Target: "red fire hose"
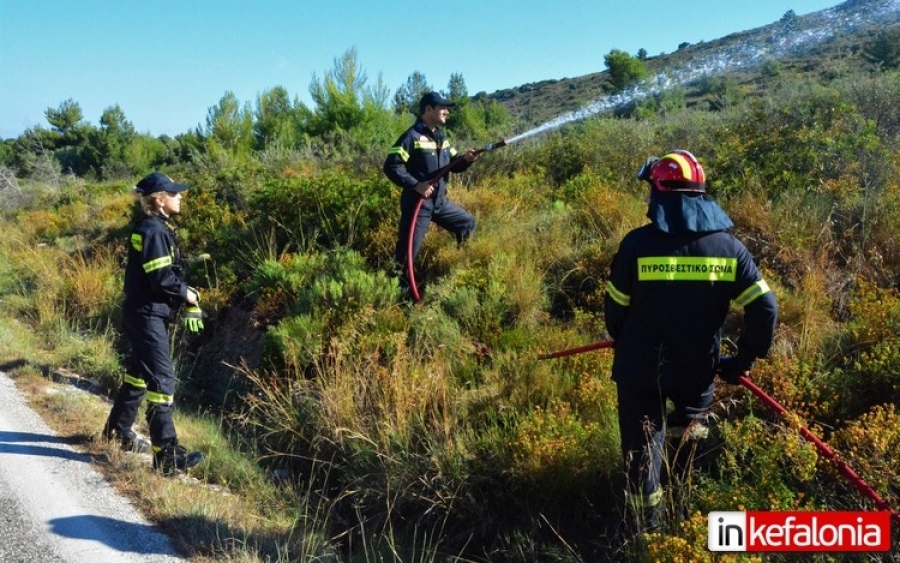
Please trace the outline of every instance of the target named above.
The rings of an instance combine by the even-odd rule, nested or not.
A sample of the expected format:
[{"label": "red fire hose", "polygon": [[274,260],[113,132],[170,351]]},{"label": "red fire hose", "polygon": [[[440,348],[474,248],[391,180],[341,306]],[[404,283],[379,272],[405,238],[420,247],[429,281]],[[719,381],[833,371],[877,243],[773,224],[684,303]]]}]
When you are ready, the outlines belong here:
[{"label": "red fire hose", "polygon": [[[413,260],[414,236],[417,219],[420,209],[425,198],[420,197],[413,212],[408,235],[407,254],[407,270],[409,286],[412,296],[415,302],[420,302],[420,297],[415,280]],[[460,157],[455,159],[440,169],[430,178],[426,181],[433,186],[442,178],[464,162],[464,158]],[[476,155],[503,147],[507,145],[507,141],[502,139],[495,143],[491,143],[480,149],[473,151]]]},{"label": "red fire hose", "polygon": [[[837,469],[857,490],[873,502],[878,509],[889,512],[891,519],[900,526],[900,514],[889,505],[885,500],[841,459],[837,455],[829,446],[804,426],[799,425],[799,432],[804,438],[813,443],[823,456],[834,464]],[[787,410],[774,399],[746,377],[742,375],[738,378],[738,382],[753,393],[756,397],[781,416],[787,418],[789,414]],[[599,349],[614,347],[614,341],[608,340],[574,348],[538,355],[539,360],[563,357]]]},{"label": "red fire hose", "polygon": [[[878,508],[889,512],[893,521],[900,526],[900,513],[891,508],[889,504],[841,459],[837,455],[831,448],[804,426],[800,425],[798,430],[802,436],[813,443],[823,456],[832,462],[841,474],[861,493],[872,501]],[[738,380],[740,384],[748,389],[769,407],[783,417],[789,416],[787,410],[745,376],[740,376]]]},{"label": "red fire hose", "polygon": [[610,348],[614,347],[614,340],[606,340],[597,342],[579,347],[539,355],[537,359],[542,360],[564,357],[604,348]]},{"label": "red fire hose", "polygon": [[420,196],[414,209],[408,235],[407,256],[407,275],[410,291],[415,302],[420,302],[420,297],[415,280],[413,259],[414,236],[416,223],[419,211],[425,198]]}]

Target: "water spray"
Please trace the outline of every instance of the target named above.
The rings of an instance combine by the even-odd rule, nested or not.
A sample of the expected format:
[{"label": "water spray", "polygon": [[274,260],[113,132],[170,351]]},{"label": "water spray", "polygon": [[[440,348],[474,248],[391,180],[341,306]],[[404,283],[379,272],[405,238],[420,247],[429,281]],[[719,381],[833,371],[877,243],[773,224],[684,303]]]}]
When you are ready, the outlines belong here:
[{"label": "water spray", "polygon": [[[559,128],[569,123],[584,119],[622,104],[627,97],[636,98],[641,94],[630,91],[592,104],[579,110],[567,113],[530,130],[507,139],[502,139],[494,143],[489,143],[482,148],[472,151],[477,155],[485,152],[489,152]],[[420,198],[413,212],[408,239],[407,258],[407,272],[410,291],[415,302],[420,302],[420,295],[417,288],[413,269],[413,236],[418,215],[424,198]],[[426,181],[432,186],[460,165],[465,159],[457,158],[437,171]]]},{"label": "water spray", "polygon": [[766,41],[749,41],[696,55],[685,63],[659,72],[648,80],[633,85],[621,91],[597,99],[578,109],[565,113],[530,130],[507,140],[508,145],[540,134],[558,129],[570,123],[581,121],[593,116],[615,110],[698,80],[724,72],[753,69],[773,58],[780,58],[801,48],[816,45],[833,37],[839,32],[849,32],[868,22],[887,20],[894,21],[900,11],[898,0],[884,0],[878,7],[865,3],[864,7],[845,6],[824,10],[803,29],[789,32],[770,33]]}]

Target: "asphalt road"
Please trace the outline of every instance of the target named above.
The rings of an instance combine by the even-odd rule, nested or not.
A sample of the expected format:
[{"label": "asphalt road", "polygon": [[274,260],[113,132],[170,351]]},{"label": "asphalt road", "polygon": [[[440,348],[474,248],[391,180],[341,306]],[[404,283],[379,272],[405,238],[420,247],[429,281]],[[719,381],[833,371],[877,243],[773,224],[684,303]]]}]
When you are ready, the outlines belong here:
[{"label": "asphalt road", "polygon": [[69,447],[29,408],[9,378],[0,371],[0,563],[169,563],[185,561],[177,555],[166,536],[144,519],[126,499],[116,493],[100,474],[91,467],[90,459]]}]

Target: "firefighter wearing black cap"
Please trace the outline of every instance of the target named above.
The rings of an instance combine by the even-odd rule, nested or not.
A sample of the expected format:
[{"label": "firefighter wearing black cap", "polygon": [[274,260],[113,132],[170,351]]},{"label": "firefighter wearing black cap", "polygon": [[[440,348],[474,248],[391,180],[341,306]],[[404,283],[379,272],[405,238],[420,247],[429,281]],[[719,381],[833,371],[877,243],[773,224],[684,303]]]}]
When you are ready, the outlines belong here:
[{"label": "firefighter wearing black cap", "polygon": [[[429,92],[422,97],[419,104],[419,116],[414,125],[403,134],[391,148],[383,166],[383,171],[392,182],[402,188],[400,204],[401,210],[398,239],[395,252],[395,260],[400,276],[401,285],[408,289],[407,260],[413,260],[420,250],[431,221],[456,235],[458,244],[462,244],[475,230],[475,220],[473,216],[447,198],[447,175],[433,181],[434,174],[453,160],[458,159],[452,168],[454,172],[464,171],[478,158],[475,150],[459,156],[440,128],[445,124],[453,103],[436,92]],[[410,229],[418,202],[424,198],[416,218],[412,255],[408,256]]]},{"label": "firefighter wearing black cap", "polygon": [[153,454],[153,468],[165,474],[189,469],[203,461],[202,452],[189,452],[179,444],[173,421],[173,408],[176,378],[171,358],[167,325],[173,306],[183,303],[188,307],[183,315],[186,329],[195,333],[203,328],[198,292],[181,279],[181,263],[176,246],[175,227],[171,217],[180,212],[182,193],[189,187],[176,183],[164,174],[156,172],[145,177],[135,186],[145,216],[134,225],[128,243],[128,257],[124,279],[123,328],[132,348],[131,364],[109,414],[103,433],[108,440],[118,439],[123,449],[141,451],[146,449],[146,443],[139,440],[132,429],[142,400],[147,399],[146,415]]},{"label": "firefighter wearing black cap", "polygon": [[[677,473],[669,476],[670,482],[689,466],[707,432],[706,420],[713,397],[715,374],[734,384],[740,375],[747,375],[757,359],[768,355],[777,321],[777,303],[746,247],[729,232],[734,223],[706,193],[706,176],[696,157],[687,151],[675,150],[660,158],[649,158],[637,177],[650,183],[648,218],[652,222],[625,235],[613,260],[605,300],[605,323],[616,344],[611,377],[616,382],[621,440],[628,480],[626,492],[627,521],[645,531],[660,527],[662,492],[661,473],[667,435],[681,455],[672,465]],[[743,308],[743,327],[735,357],[720,360],[721,333],[732,301]],[[666,402],[670,400],[672,411],[666,414]]]}]

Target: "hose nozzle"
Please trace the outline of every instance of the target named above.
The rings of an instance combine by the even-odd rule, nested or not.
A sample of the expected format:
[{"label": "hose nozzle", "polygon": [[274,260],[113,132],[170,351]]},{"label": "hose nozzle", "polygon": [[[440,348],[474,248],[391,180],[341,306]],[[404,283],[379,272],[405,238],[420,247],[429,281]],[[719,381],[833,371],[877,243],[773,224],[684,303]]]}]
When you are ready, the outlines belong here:
[{"label": "hose nozzle", "polygon": [[484,152],[489,152],[496,149],[506,146],[506,139],[502,139],[495,143],[490,143],[485,146],[482,150]]}]

